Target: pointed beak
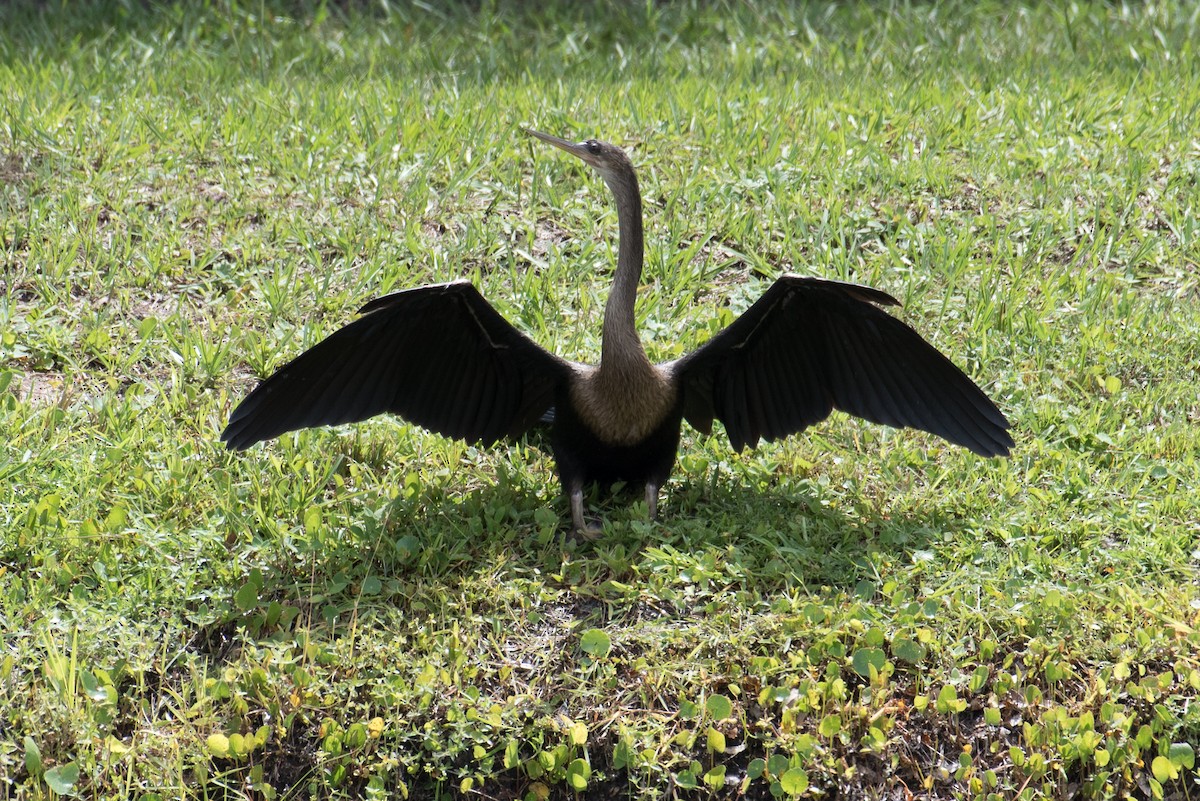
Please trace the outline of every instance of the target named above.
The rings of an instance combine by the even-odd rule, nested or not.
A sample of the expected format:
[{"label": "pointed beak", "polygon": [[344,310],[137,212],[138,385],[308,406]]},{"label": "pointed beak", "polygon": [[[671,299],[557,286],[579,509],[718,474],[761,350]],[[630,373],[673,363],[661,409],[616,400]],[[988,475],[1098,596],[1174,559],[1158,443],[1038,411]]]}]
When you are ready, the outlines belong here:
[{"label": "pointed beak", "polygon": [[579,158],[591,166],[598,167],[597,161],[582,143],[573,142],[525,127],[525,132],[543,141],[569,153]]}]

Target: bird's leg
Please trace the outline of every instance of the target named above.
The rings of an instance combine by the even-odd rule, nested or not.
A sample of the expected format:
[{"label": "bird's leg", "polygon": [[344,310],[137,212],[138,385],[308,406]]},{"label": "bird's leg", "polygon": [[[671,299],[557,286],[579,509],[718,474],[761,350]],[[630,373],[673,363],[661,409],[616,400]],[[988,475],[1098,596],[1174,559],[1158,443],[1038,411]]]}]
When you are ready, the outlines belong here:
[{"label": "bird's leg", "polygon": [[583,498],[582,487],[572,487],[569,491],[569,495],[573,525],[576,531],[581,532],[585,530],[585,523],[583,513]]},{"label": "bird's leg", "polygon": [[583,495],[582,485],[570,487],[569,495],[574,531],[585,539],[594,539],[603,531],[599,523],[588,523],[584,518]]},{"label": "bird's leg", "polygon": [[647,483],[645,486],[645,499],[648,511],[648,518],[652,521],[657,518],[657,509],[658,493],[659,487],[653,483]]}]

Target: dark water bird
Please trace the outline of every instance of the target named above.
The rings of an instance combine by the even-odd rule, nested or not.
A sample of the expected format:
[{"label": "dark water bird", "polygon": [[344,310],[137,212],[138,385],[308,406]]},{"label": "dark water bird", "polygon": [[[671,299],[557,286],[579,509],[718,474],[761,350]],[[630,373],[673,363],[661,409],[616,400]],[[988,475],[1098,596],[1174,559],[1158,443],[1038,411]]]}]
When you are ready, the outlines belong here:
[{"label": "dark water bird", "polygon": [[601,141],[572,142],[532,130],[530,134],[573,155],[599,172],[615,198],[620,226],[617,265],[604,315],[601,359],[596,366],[569,362],[545,350],[503,318],[469,282],[459,281],[405,290],[368,302],[358,318],[299,356],[261,383],[234,411],[221,439],[235,451],[299,428],[356,422],[388,411],[442,435],[488,446],[505,437],[518,437],[551,417],[550,441],[576,530],[585,531],[583,492],[586,485],[622,483],[642,488],[651,518],[656,517],[658,493],[674,467],[683,419],[705,434],[720,420],[735,450],[785,437],[823,420],[835,409],[881,424],[922,429],[986,457],[1007,455],[1013,444],[1007,419],[968,377],[910,327],[879,308],[900,305],[891,295],[865,286],[793,275],[782,275],[746,312],[694,352],[668,363],[650,363],[635,326],[635,301],[643,266],[642,203],[634,167],[622,149]]}]

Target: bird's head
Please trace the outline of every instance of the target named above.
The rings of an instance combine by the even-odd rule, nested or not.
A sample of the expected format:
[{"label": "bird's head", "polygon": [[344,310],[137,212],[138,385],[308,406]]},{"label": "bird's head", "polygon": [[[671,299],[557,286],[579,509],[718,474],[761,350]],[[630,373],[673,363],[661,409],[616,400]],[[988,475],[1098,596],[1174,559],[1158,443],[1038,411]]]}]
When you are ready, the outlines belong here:
[{"label": "bird's head", "polygon": [[593,139],[577,142],[573,142],[531,129],[524,129],[531,135],[577,157],[598,171],[611,188],[616,183],[628,182],[634,174],[632,163],[622,149],[614,145]]}]

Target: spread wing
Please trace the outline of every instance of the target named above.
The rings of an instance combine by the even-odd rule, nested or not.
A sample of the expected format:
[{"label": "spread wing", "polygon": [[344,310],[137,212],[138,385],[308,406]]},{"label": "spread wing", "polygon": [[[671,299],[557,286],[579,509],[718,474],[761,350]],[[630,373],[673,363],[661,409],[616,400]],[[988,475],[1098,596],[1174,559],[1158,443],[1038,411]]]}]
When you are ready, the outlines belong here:
[{"label": "spread wing", "polygon": [[528,430],[553,404],[556,384],[570,376],[571,364],[547,352],[505,320],[469,282],[454,282],[398,292],[372,301],[360,309],[362,316],[289,362],[251,392],[234,411],[221,437],[230,449],[240,450],[293,429],[360,421],[388,411],[445,436],[488,445],[505,436],[516,436]]},{"label": "spread wing", "polygon": [[672,368],[684,395],[684,416],[695,428],[708,433],[715,417],[723,423],[736,450],[798,432],[826,418],[834,408],[876,423],[925,430],[983,456],[1007,455],[1013,443],[1005,416],[966,375],[906,324],[881,310],[878,305],[900,305],[884,292],[857,285],[788,275],[781,278],[737,320],[696,351],[674,363]]}]

